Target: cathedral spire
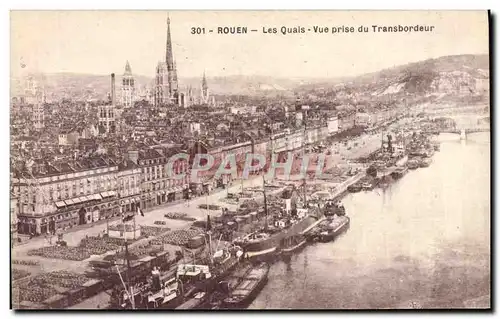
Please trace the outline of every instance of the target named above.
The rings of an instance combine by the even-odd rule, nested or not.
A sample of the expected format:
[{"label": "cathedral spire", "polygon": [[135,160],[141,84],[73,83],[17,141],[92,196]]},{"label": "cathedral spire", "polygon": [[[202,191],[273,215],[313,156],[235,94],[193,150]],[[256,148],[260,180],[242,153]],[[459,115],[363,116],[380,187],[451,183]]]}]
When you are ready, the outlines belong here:
[{"label": "cathedral spire", "polygon": [[128,59],[126,62],[125,71],[124,75],[131,75],[132,73],[130,65]]},{"label": "cathedral spire", "polygon": [[207,84],[205,70],[203,74],[202,85],[202,89],[205,90],[209,87],[208,86]]},{"label": "cathedral spire", "polygon": [[168,15],[167,16],[167,35],[166,54],[166,60],[168,71],[172,71],[173,69],[173,58],[172,45],[170,27],[170,19]]},{"label": "cathedral spire", "polygon": [[177,80],[177,72],[176,63],[174,59],[173,64],[173,79],[172,79],[175,83]]}]

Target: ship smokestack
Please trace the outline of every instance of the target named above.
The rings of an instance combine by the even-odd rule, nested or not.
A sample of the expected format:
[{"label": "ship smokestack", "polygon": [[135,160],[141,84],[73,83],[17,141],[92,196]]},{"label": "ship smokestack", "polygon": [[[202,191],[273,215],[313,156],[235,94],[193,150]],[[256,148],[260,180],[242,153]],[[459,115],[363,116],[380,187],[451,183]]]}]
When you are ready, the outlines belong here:
[{"label": "ship smokestack", "polygon": [[111,73],[111,103],[114,107],[115,103],[115,74],[113,73]]}]

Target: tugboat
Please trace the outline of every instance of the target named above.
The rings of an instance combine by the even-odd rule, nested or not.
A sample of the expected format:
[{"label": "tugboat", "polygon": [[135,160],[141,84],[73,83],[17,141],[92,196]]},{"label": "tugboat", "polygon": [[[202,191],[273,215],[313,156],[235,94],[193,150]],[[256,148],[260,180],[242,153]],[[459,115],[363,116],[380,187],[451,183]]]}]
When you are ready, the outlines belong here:
[{"label": "tugboat", "polygon": [[228,296],[222,300],[222,308],[227,309],[244,309],[250,304],[265,285],[267,283],[270,266],[268,263],[262,263],[253,267],[252,267],[240,277],[232,277],[238,282],[230,292]]}]

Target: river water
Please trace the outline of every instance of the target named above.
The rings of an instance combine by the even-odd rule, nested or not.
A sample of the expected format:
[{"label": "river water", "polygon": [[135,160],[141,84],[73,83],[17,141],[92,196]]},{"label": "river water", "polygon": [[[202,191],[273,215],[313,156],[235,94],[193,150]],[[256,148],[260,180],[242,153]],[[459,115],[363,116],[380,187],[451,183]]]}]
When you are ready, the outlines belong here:
[{"label": "river water", "polygon": [[489,135],[481,133],[469,136],[467,141],[460,141],[458,135],[440,134],[441,150],[434,155],[431,166],[408,172],[404,177],[385,190],[349,194],[342,200],[351,219],[351,228],[334,242],[310,245],[289,259],[276,262],[271,267],[268,283],[249,308],[254,309],[368,309],[421,307],[428,308],[458,308],[467,307],[467,300],[478,298],[489,300],[490,283],[490,147]]}]

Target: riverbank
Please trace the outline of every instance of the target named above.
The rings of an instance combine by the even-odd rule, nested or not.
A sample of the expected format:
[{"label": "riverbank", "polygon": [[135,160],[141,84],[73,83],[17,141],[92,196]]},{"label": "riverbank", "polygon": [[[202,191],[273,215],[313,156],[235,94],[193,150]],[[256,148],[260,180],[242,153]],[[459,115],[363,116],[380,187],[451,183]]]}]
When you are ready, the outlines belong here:
[{"label": "riverbank", "polygon": [[479,139],[479,135],[473,140],[461,141],[457,135],[444,135],[439,137],[441,148],[433,157],[433,163],[428,167],[410,171],[402,178],[394,182],[384,189],[348,194],[341,199],[351,220],[351,228],[334,242],[311,245],[289,259],[274,263],[271,268],[267,285],[249,308],[254,309],[361,309],[460,308],[489,307],[490,283],[490,234],[489,151],[490,145],[487,140]]}]

